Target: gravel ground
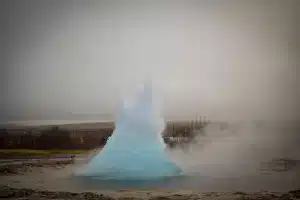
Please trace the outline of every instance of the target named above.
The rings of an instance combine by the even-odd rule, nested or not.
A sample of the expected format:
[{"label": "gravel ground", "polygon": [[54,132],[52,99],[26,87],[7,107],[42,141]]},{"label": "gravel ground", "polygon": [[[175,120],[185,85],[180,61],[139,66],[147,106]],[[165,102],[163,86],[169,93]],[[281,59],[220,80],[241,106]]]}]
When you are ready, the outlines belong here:
[{"label": "gravel ground", "polygon": [[121,200],[128,199],[134,200],[135,199],[163,200],[179,200],[190,199],[197,200],[195,199],[210,200],[216,199],[223,200],[291,200],[300,199],[300,190],[296,190],[290,191],[286,193],[274,193],[266,192],[247,194],[242,192],[226,193],[221,193],[213,192],[207,193],[193,192],[179,193],[181,192],[173,193],[166,193],[162,194],[162,192],[149,191],[144,193],[131,191],[129,193],[125,191],[119,191],[114,195],[106,195],[98,193],[85,192],[81,193],[65,192],[60,192],[46,191],[30,189],[18,189],[5,186],[0,186],[0,198],[13,199],[19,200],[34,199],[60,199],[69,200],[80,199],[92,200],[96,199],[103,200],[112,200],[117,199]]}]

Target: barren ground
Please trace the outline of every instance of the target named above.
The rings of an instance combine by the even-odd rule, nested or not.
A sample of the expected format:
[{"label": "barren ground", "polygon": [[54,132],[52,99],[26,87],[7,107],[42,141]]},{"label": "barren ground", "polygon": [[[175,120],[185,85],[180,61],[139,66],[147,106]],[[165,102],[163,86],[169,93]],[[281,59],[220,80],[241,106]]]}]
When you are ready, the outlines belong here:
[{"label": "barren ground", "polygon": [[283,200],[296,199],[300,199],[300,190],[294,190],[283,192],[273,192],[269,191],[255,192],[251,192],[247,193],[239,191],[229,191],[211,192],[203,191],[199,189],[195,190],[181,189],[183,190],[173,189],[118,189],[106,189],[90,186],[85,188],[81,183],[74,181],[70,182],[68,178],[72,173],[75,168],[81,165],[83,161],[78,161],[75,165],[71,160],[57,161],[44,160],[34,163],[28,163],[18,164],[8,163],[0,166],[0,186],[0,198],[13,199],[67,199],[139,199],[156,199],[163,200],[174,199],[178,200],[183,199],[222,199],[226,200],[245,199],[266,199],[279,199]]}]

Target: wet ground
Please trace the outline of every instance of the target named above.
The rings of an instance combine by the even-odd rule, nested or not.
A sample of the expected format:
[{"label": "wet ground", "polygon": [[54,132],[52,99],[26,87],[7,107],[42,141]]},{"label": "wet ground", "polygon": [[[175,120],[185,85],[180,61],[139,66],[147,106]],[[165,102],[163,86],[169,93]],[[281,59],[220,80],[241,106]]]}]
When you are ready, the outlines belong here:
[{"label": "wet ground", "polygon": [[[300,186],[299,175],[295,170],[279,171],[269,170],[269,173],[258,177],[222,178],[214,179],[210,177],[201,176],[177,177],[177,179],[160,181],[155,183],[153,182],[144,183],[131,181],[132,182],[111,182],[109,183],[89,178],[74,177],[73,172],[85,162],[82,160],[76,160],[66,159],[62,160],[52,159],[43,159],[45,160],[10,161],[0,166],[0,198],[19,199],[123,199],[127,198],[136,199],[228,199],[287,199],[300,199]],[[270,192],[261,192],[263,190]]]}]

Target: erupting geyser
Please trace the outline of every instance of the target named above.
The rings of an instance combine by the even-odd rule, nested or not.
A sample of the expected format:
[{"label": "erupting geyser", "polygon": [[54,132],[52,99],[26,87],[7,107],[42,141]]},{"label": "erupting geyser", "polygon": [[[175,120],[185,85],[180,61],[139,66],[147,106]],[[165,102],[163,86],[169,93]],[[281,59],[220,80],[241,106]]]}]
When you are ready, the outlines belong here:
[{"label": "erupting geyser", "polygon": [[93,158],[77,175],[89,176],[96,177],[103,180],[140,180],[157,179],[165,177],[177,176],[181,173],[181,169],[170,161],[164,150],[161,133],[165,121],[160,117],[158,112],[155,112],[153,107],[152,86],[150,82],[149,84],[145,84],[144,89],[137,95],[136,100],[132,105],[127,106],[123,105],[119,114],[114,132],[107,142],[107,143],[100,153]]}]

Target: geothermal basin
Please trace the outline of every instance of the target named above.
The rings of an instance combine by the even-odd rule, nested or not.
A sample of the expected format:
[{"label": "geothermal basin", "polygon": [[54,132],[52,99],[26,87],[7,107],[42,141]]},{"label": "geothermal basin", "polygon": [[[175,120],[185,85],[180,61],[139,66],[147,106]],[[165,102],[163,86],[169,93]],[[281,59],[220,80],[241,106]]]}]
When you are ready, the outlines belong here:
[{"label": "geothermal basin", "polygon": [[[140,194],[142,198],[148,195],[146,190],[158,195],[167,191],[179,192],[190,194],[196,192],[225,192],[240,191],[251,192],[264,190],[281,192],[300,188],[300,174],[298,146],[299,137],[298,133],[299,127],[292,125],[293,128],[283,127],[278,125],[274,126],[256,127],[252,125],[230,125],[225,129],[220,129],[217,125],[211,124],[205,129],[205,134],[198,138],[197,142],[189,147],[187,152],[180,149],[171,150],[166,148],[161,136],[164,126],[164,122],[155,108],[152,100],[152,89],[151,84],[146,84],[144,88],[137,96],[134,102],[129,105],[125,103],[121,107],[114,133],[108,140],[104,148],[97,152],[91,157],[76,158],[74,163],[62,164],[55,164],[58,160],[52,159],[46,161],[55,163],[44,165],[44,159],[28,161],[12,161],[7,164],[3,163],[0,167],[8,166],[12,167],[1,171],[9,171],[1,174],[0,184],[16,188],[30,188],[42,190],[77,192],[99,192],[110,195],[119,195],[125,191],[135,191],[130,196]],[[277,145],[285,142],[290,146]],[[288,162],[293,164],[285,170]]]}]

